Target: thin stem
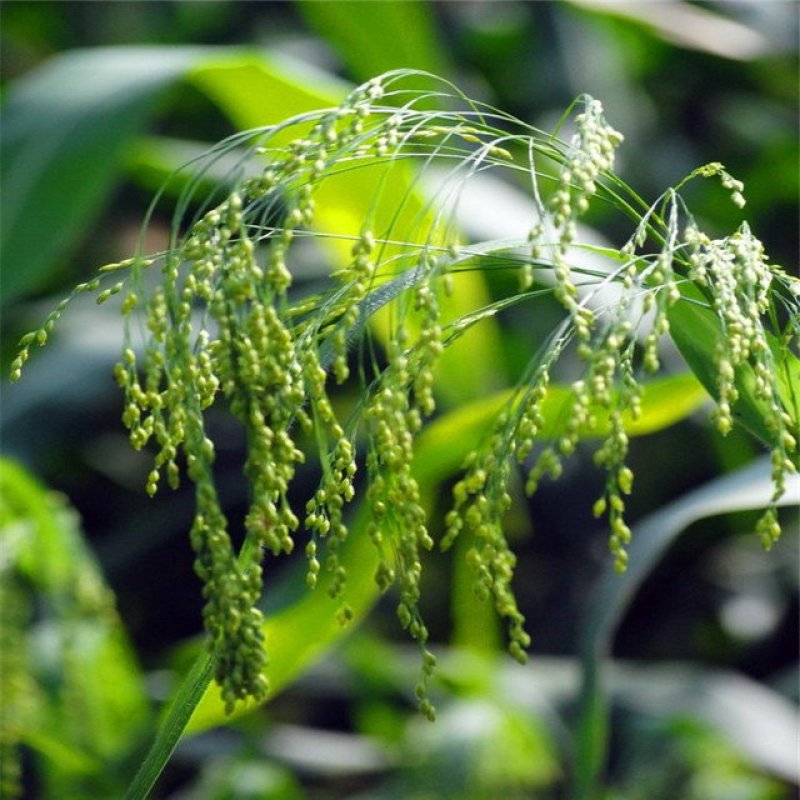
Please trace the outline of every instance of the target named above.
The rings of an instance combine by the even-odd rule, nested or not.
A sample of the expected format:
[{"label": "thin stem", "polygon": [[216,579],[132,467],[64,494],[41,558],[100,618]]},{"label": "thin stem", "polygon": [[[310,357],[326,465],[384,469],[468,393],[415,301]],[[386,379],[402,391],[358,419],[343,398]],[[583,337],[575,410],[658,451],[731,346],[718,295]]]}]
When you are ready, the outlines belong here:
[{"label": "thin stem", "polygon": [[214,672],[214,657],[205,650],[196,660],[181,684],[174,698],[167,709],[159,727],[152,745],[129,787],[124,800],[144,800],[149,794],[173,753],[195,709],[201,700],[212,680]]}]

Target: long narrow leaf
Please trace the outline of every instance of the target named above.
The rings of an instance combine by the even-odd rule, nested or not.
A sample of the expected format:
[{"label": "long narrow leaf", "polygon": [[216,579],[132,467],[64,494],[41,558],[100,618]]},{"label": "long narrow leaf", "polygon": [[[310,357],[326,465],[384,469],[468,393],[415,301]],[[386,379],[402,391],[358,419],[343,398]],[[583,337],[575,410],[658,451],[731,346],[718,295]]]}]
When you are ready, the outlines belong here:
[{"label": "long narrow leaf", "polygon": [[169,707],[159,727],[154,741],[129,787],[125,796],[126,800],[142,800],[147,797],[178,743],[193,712],[213,678],[214,663],[212,658],[206,654],[197,659],[184,680]]},{"label": "long narrow leaf", "polygon": [[[765,507],[769,504],[773,491],[768,458],[763,458],[736,472],[713,480],[649,516],[636,526],[629,550],[629,567],[622,577],[609,568],[600,580],[583,626],[580,645],[583,668],[583,682],[577,765],[573,797],[582,799],[591,797],[603,763],[608,735],[607,703],[603,680],[603,660],[609,653],[614,633],[637,590],[681,532],[695,521],[719,514]],[[800,475],[793,475],[779,503],[783,505],[800,505]]]}]

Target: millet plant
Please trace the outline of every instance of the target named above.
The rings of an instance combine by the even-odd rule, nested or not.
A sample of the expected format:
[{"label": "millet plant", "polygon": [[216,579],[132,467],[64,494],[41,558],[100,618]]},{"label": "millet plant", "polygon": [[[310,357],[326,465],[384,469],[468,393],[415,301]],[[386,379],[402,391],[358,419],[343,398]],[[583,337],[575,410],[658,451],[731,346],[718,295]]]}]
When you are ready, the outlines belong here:
[{"label": "millet plant", "polygon": [[[606,120],[598,99],[578,98],[552,134],[464,96],[446,81],[421,73],[396,70],[358,87],[338,106],[230,137],[174,177],[182,187],[167,249],[101,267],[98,276],[77,286],[37,330],[24,335],[10,376],[17,381],[32,348],[44,345],[70,299],[89,293],[100,303],[119,301],[127,343],[113,373],[125,396],[123,418],[134,448],[154,447],[155,456],[145,489],[150,496],[187,478],[195,486],[196,508],[190,539],[204,600],[203,616],[215,677],[229,712],[244,700],[262,701],[269,692],[259,599],[264,588],[263,559],[302,548],[307,558],[306,582],[312,590],[323,572],[341,624],[348,623],[347,568],[338,555],[348,533],[347,505],[362,493],[371,518],[366,530],[375,547],[375,580],[382,591],[395,592],[398,622],[421,647],[421,672],[416,691],[421,713],[434,719],[427,686],[436,666],[419,606],[423,552],[469,536],[466,558],[474,573],[474,590],[507,624],[509,651],[523,662],[530,639],[513,591],[515,561],[503,528],[513,470],[522,470],[529,496],[544,478],[554,479],[589,431],[605,431],[594,457],[606,479],[593,513],[607,517],[614,565],[624,571],[631,533],[624,515],[635,477],[627,464],[629,426],[640,413],[645,377],[659,371],[662,339],[670,335],[714,401],[713,421],[724,436],[738,420],[771,450],[775,501],[782,495],[787,475],[797,470],[800,385],[796,348],[800,334],[800,280],[772,264],[746,223],[718,239],[703,232],[680,194],[688,180],[715,179],[738,207],[745,206],[743,186],[718,163],[703,166],[650,203],[641,198],[612,171],[622,136]],[[478,446],[466,457],[442,531],[431,529],[411,467],[415,437],[436,408],[437,365],[446,349],[483,321],[512,306],[531,306],[547,296],[556,298],[564,314],[545,340],[532,343],[529,362]],[[475,243],[462,242],[455,222],[461,191],[473,177],[493,169],[526,181],[537,210],[525,240]],[[207,411],[223,403],[245,430],[249,508],[242,523],[225,517],[214,476],[215,444],[207,433]],[[321,245],[348,249],[347,265],[329,276],[321,292],[301,295],[292,283],[296,249]],[[318,223],[318,204],[335,204],[336,177],[359,170],[372,197],[369,213],[334,230]],[[630,237],[613,248],[583,243],[579,221],[594,203],[629,218]],[[493,269],[518,275],[514,293],[469,309],[458,301],[461,284]],[[298,465],[313,454],[322,468],[319,486],[302,508],[289,500]],[[559,430],[544,429],[543,414],[555,378],[571,372]],[[766,548],[781,534],[775,509],[768,507],[756,527]],[[343,413],[330,398],[333,385],[356,385],[358,401]],[[208,189],[207,172],[230,158],[236,161],[221,188]],[[386,199],[401,174],[409,187],[387,216]],[[419,183],[432,174],[438,187],[425,201]],[[244,544],[234,548],[231,528],[244,524]]]}]

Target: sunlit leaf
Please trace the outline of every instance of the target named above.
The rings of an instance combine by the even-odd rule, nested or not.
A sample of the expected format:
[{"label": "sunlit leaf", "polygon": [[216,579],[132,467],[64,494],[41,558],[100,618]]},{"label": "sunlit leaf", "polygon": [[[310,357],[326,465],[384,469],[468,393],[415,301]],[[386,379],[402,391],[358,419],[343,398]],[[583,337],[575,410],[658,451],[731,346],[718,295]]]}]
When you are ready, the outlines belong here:
[{"label": "sunlit leaf", "polygon": [[[421,432],[418,442],[419,447],[430,453],[427,459],[433,461],[432,468],[446,474],[454,474],[461,466],[458,454],[449,446],[452,442],[466,439],[477,444],[485,433],[492,417],[511,400],[513,393],[511,389],[462,406],[442,417]],[[633,436],[645,435],[665,428],[680,421],[699,408],[708,397],[703,388],[692,374],[686,373],[652,380],[644,384],[641,415],[635,421],[629,413],[624,415],[626,432]],[[571,392],[567,386],[552,385],[542,404],[543,425],[540,432],[542,438],[557,437],[563,433],[569,417]],[[583,438],[592,438],[606,436],[610,430],[608,413],[600,408],[592,408],[595,426],[580,431]]]},{"label": "sunlit leaf", "polygon": [[783,345],[777,337],[768,334],[768,340],[776,366],[779,393],[784,407],[794,421],[794,427],[800,431],[800,359],[790,347]]},{"label": "sunlit leaf", "polygon": [[357,80],[366,80],[391,69],[408,68],[422,69],[440,75],[448,74],[445,52],[441,46],[435,27],[434,10],[431,4],[419,0],[364,3],[357,0],[341,0],[337,3],[312,1],[298,2],[296,6],[306,20],[322,38],[335,48],[339,56]]}]

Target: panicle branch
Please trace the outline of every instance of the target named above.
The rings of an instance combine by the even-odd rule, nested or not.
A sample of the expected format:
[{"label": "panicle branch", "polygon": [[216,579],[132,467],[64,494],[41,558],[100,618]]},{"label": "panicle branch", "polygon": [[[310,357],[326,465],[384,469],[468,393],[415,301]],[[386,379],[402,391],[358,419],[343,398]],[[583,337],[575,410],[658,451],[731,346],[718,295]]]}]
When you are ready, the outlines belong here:
[{"label": "panicle branch", "polygon": [[[512,501],[508,486],[514,461],[523,466],[529,496],[545,477],[555,480],[582,440],[600,427],[608,432],[594,454],[607,479],[593,512],[608,516],[611,549],[618,570],[625,569],[631,532],[625,520],[625,499],[633,487],[626,419],[641,414],[642,375],[659,370],[659,340],[670,331],[669,314],[688,283],[700,290],[719,328],[715,423],[723,435],[732,428],[743,368],[750,368],[771,438],[776,501],[797,464],[797,427],[775,356],[776,320],[783,317],[790,339],[800,328],[796,284],[768,260],[745,222],[732,236],[714,240],[699,230],[675,187],[639,214],[638,226],[598,285],[577,284],[572,263],[582,218],[597,195],[628,212],[637,202],[611,170],[623,137],[606,122],[600,102],[585,96],[568,145],[472,100],[463,110],[421,110],[433,98],[450,104],[441,88],[429,93],[402,88],[410,73],[397,71],[362,84],[338,108],[301,116],[277,127],[253,132],[245,159],[261,159],[257,176],[238,180],[225,198],[187,224],[178,218],[169,250],[108,265],[59,304],[41,327],[23,337],[10,376],[17,381],[32,347],[44,345],[67,304],[81,294],[95,294],[99,304],[119,294],[128,337],[114,374],[125,398],[122,419],[136,450],[152,443],[156,452],[145,490],[154,496],[163,480],[176,489],[183,470],[195,487],[196,513],[190,537],[205,602],[203,616],[225,706],[268,696],[262,617],[257,607],[263,590],[262,554],[291,554],[304,528],[308,586],[315,587],[323,574],[343,625],[354,616],[347,602],[347,563],[339,556],[348,534],[346,507],[356,496],[357,444],[363,437],[369,534],[376,551],[375,579],[382,592],[397,586],[397,618],[422,649],[422,668],[416,694],[422,713],[434,718],[427,688],[436,663],[419,606],[424,552],[435,545],[413,468],[415,436],[436,407],[435,378],[442,351],[486,311],[447,322],[448,296],[458,289],[458,263],[486,269],[497,251],[457,246],[452,213],[426,207],[406,241],[392,239],[402,208],[387,219],[379,213],[381,193],[401,162],[412,161],[420,171],[436,163],[454,165],[462,181],[487,168],[527,172],[540,216],[514,263],[521,273],[519,301],[538,298],[533,269],[550,271],[553,295],[566,314],[550,338],[538,347],[515,391],[481,445],[468,456],[439,545],[447,549],[458,536],[469,536],[468,556],[477,597],[491,602],[507,624],[510,653],[522,661],[531,641],[512,589],[516,559],[503,530],[503,518]],[[318,193],[325,182],[366,167],[378,179],[358,231],[336,231],[351,242],[349,258],[320,295],[298,298],[293,291],[292,255],[297,240],[331,235],[316,228]],[[207,411],[222,402],[247,432],[246,478],[250,495],[244,548],[236,552],[214,480],[215,446],[206,432]],[[318,453],[322,478],[299,520],[289,495],[311,437]],[[547,402],[564,354],[574,349],[580,372],[572,377],[567,415],[559,426],[547,417]],[[358,379],[361,401],[346,421],[337,417],[331,385]],[[741,207],[744,187],[716,163],[688,177],[718,176]],[[774,506],[760,520],[757,530],[768,547],[780,533]],[[612,283],[620,291],[613,306],[596,306],[596,290]],[[135,312],[145,318],[147,337],[140,346],[129,331]],[[141,272],[157,263],[161,280],[149,290]],[[197,202],[192,188],[179,205],[184,209]],[[296,135],[285,146],[276,143],[294,128]]]}]

